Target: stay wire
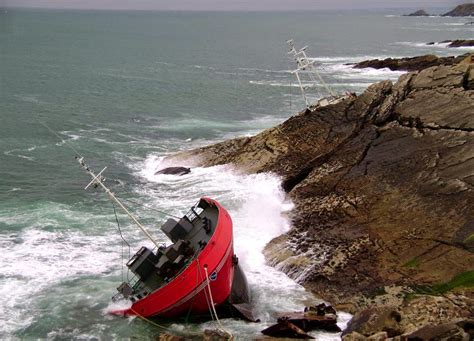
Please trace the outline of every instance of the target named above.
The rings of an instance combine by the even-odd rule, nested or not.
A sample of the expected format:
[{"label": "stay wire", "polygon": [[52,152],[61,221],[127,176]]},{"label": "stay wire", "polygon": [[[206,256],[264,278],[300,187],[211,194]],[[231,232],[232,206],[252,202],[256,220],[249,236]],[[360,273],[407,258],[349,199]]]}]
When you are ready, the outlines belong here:
[{"label": "stay wire", "polygon": [[81,158],[83,157],[78,151],[61,136],[55,131],[48,126],[47,124],[42,121],[36,116],[35,117],[35,118],[39,124],[40,124],[43,126],[50,132],[55,136],[60,139],[62,143],[63,143],[73,151],[76,155],[77,156]]},{"label": "stay wire", "polygon": [[177,216],[171,214],[166,212],[144,204],[138,202],[132,199],[129,199],[121,198],[122,201],[125,201],[145,208],[151,210],[158,212],[164,215],[172,217],[177,219],[181,219],[181,217]]},{"label": "stay wire", "polygon": [[[58,138],[63,143],[74,152],[77,156],[81,158],[83,157],[76,148],[75,148],[67,141],[55,131],[51,128],[44,122],[39,119],[39,118],[35,116],[35,118],[39,124],[40,124],[45,127],[48,131]],[[137,202],[130,199],[126,199],[122,198],[122,200],[134,203],[135,204],[144,207],[148,209],[153,210],[165,215],[178,219],[182,218],[160,210],[145,205]]]},{"label": "stay wire", "polygon": [[123,246],[125,243],[128,247],[128,259],[130,259],[131,255],[131,247],[124,237],[121,230],[119,221],[118,216],[116,210],[115,204],[113,201],[112,204],[116,221],[118,230],[121,238],[123,242],[122,245],[122,281],[124,281],[124,273],[123,268],[124,270],[123,263]]}]

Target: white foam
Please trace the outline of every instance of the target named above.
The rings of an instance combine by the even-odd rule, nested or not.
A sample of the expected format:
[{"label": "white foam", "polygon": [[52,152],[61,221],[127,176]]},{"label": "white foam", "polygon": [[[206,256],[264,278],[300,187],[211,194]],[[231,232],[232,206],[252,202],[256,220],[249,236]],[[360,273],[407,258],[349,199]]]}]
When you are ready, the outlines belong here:
[{"label": "white foam", "polygon": [[[186,209],[201,196],[209,196],[218,200],[227,208],[232,217],[234,224],[234,233],[235,251],[238,256],[255,295],[257,312],[262,321],[268,321],[272,312],[302,309],[304,305],[303,301],[314,298],[299,285],[282,273],[266,265],[262,250],[270,240],[288,231],[290,226],[285,214],[293,207],[280,187],[280,180],[277,176],[269,174],[262,174],[244,175],[229,166],[219,166],[204,168],[192,168],[191,173],[183,176],[165,175],[155,175],[155,170],[174,165],[160,155],[150,155],[145,161],[142,169],[138,174],[151,182],[157,183],[164,187],[159,199],[151,188],[142,188],[142,194],[147,196],[147,202],[155,201],[163,207],[170,205],[179,206]],[[165,203],[162,198],[167,196],[163,191],[174,194],[178,199],[174,202]]]},{"label": "white foam", "polygon": [[407,71],[393,71],[387,68],[379,69],[368,68],[360,69],[353,68],[352,65],[344,65],[338,64],[331,66],[338,72],[333,76],[338,79],[362,79],[373,80],[392,79],[396,79],[403,74]]},{"label": "white foam", "polygon": [[382,59],[390,57],[387,55],[362,55],[360,56],[351,56],[353,57],[345,56],[324,57],[320,57],[308,58],[309,60],[323,63],[324,64],[331,64],[338,63],[336,64],[345,63],[354,63],[359,62],[364,60],[377,59]]},{"label": "white foam", "polygon": [[[12,224],[17,227],[18,223],[22,221],[27,227],[20,231],[0,235],[0,246],[2,250],[2,256],[0,260],[0,293],[2,300],[0,307],[0,337],[4,337],[21,328],[29,325],[34,317],[34,312],[37,308],[35,304],[42,291],[53,287],[63,280],[73,280],[84,276],[105,274],[120,268],[120,255],[117,251],[117,242],[116,233],[111,233],[113,227],[102,222],[102,230],[91,224],[97,223],[101,216],[70,211],[54,216],[66,207],[58,204],[58,210],[51,204],[38,210],[26,211],[15,218],[5,216],[0,217],[0,221],[7,225]],[[60,225],[59,221],[63,222],[65,216],[74,219],[76,224],[90,226],[93,230],[102,231],[102,234],[73,229]],[[52,225],[57,228],[51,229]]]}]

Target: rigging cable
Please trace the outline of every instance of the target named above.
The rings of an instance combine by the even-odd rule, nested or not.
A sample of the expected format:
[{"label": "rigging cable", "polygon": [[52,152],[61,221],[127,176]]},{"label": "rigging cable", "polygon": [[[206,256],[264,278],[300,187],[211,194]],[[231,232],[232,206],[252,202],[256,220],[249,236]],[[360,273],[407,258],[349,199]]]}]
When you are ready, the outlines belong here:
[{"label": "rigging cable", "polygon": [[81,158],[83,157],[74,147],[65,140],[56,132],[52,129],[45,123],[40,120],[39,119],[39,118],[35,116],[35,119],[43,126],[55,136],[60,139],[62,143],[63,143],[71,149],[76,155],[77,156]]},{"label": "rigging cable", "polygon": [[[122,257],[122,281],[124,281],[124,264],[123,266],[124,260],[124,256],[123,247],[125,243],[128,247],[128,258],[129,260],[131,256],[130,249],[131,251],[131,247],[130,245],[126,240],[123,235],[121,230],[119,221],[116,210],[114,202],[112,202],[112,204],[116,221],[117,225],[118,231],[122,240],[122,249],[121,253]],[[128,279],[128,274],[127,276],[127,281]]]},{"label": "rigging cable", "polygon": [[228,331],[224,328],[219,319],[216,311],[215,306],[212,295],[208,273],[207,265],[204,265],[204,269],[206,277],[207,284],[207,288],[209,292],[210,301],[212,310],[216,319],[218,325],[218,329],[220,330],[228,336],[230,340],[233,340],[233,335]]},{"label": "rigging cable", "polygon": [[[177,219],[181,219],[181,217],[177,216],[155,208],[138,202],[134,200],[130,199],[121,198],[122,201],[126,201],[145,208],[151,210],[155,211],[164,215],[172,217]],[[125,191],[125,192],[131,194],[127,191]]]},{"label": "rigging cable", "polygon": [[290,114],[292,114],[292,78],[290,81]]},{"label": "rigging cable", "polygon": [[[63,143],[75,153],[79,158],[83,157],[76,148],[75,148],[67,141],[55,131],[51,128],[44,122],[39,119],[39,118],[35,116],[36,121],[43,126],[51,133],[55,136]],[[167,216],[173,217],[174,218],[178,219],[182,218],[168,213],[143,204],[137,202],[130,199],[122,199],[123,201],[127,201],[146,208],[152,210],[156,211]],[[116,179],[111,179],[117,181],[119,181]],[[126,192],[130,194],[128,191],[124,191]]]}]

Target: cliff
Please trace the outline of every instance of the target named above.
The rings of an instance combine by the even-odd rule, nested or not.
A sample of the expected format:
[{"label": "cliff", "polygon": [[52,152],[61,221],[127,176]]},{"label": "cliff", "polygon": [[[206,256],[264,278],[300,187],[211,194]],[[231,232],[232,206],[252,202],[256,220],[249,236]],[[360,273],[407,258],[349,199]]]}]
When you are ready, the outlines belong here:
[{"label": "cliff", "polygon": [[459,5],[457,6],[452,10],[442,15],[443,16],[470,16],[474,15],[474,4],[470,3],[466,3],[466,4]]},{"label": "cliff", "polygon": [[[438,66],[402,75],[395,84],[385,81],[374,84],[360,95],[336,104],[301,113],[255,136],[230,140],[182,154],[177,157],[198,157],[200,165],[210,166],[230,163],[247,172],[273,172],[281,176],[283,188],[296,205],[291,214],[292,228],[288,233],[271,241],[265,251],[268,262],[286,273],[324,299],[350,312],[356,312],[367,307],[391,304],[411,312],[418,311],[430,318],[429,310],[422,311],[428,304],[414,300],[414,305],[403,306],[412,294],[447,292],[458,287],[473,286],[474,240],[474,65],[468,60],[453,66]],[[457,296],[467,307],[472,301],[472,289]],[[469,308],[465,308],[451,315],[456,317],[469,315]]]}]

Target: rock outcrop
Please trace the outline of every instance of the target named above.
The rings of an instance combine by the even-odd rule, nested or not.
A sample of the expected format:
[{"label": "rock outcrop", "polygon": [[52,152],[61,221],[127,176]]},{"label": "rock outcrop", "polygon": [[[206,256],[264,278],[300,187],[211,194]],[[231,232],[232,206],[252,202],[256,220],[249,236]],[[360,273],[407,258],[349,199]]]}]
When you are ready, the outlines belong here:
[{"label": "rock outcrop", "polygon": [[414,12],[407,15],[403,15],[406,16],[429,16],[429,15],[426,11],[422,10],[418,10]]},{"label": "rock outcrop", "polygon": [[[474,40],[470,39],[459,39],[455,40],[445,40],[438,43],[439,44],[449,44],[446,46],[450,48],[465,47],[469,47],[474,46]],[[435,42],[430,42],[426,44],[429,45],[434,45],[437,43]]]},{"label": "rock outcrop", "polygon": [[[255,136],[230,140],[182,154],[176,158],[194,157],[200,165],[210,166],[230,163],[247,172],[273,172],[282,177],[282,186],[296,206],[291,214],[292,230],[268,243],[265,252],[268,262],[339,308],[353,313],[369,307],[391,306],[401,310],[401,330],[413,332],[424,325],[420,322],[411,326],[405,325],[418,313],[427,315],[416,304],[438,307],[441,301],[430,302],[430,298],[449,291],[458,286],[474,286],[474,65],[467,60],[455,66],[438,66],[402,75],[396,84],[385,81],[373,85],[356,98],[348,98],[340,103],[301,113]],[[463,293],[447,300],[460,310],[450,309],[453,318],[472,314],[473,289],[467,289]],[[429,315],[432,325],[445,320],[440,318],[448,313]],[[428,293],[433,296],[407,299],[418,293]]]},{"label": "rock outcrop", "polygon": [[440,57],[433,55],[427,55],[404,58],[388,58],[381,60],[377,59],[367,60],[354,64],[353,68],[372,68],[377,69],[388,68],[393,71],[415,71],[434,66],[447,65],[454,65],[466,58],[468,54],[465,54],[460,56]]},{"label": "rock outcrop", "polygon": [[449,41],[449,43],[448,47],[452,48],[459,47],[470,47],[474,46],[474,40],[472,39],[463,39],[465,40],[457,39],[459,40],[455,40]]},{"label": "rock outcrop", "polygon": [[462,4],[457,6],[452,10],[442,15],[443,16],[456,16],[454,17],[461,16],[470,16],[474,15],[474,4],[470,3],[465,3],[467,4]]}]

